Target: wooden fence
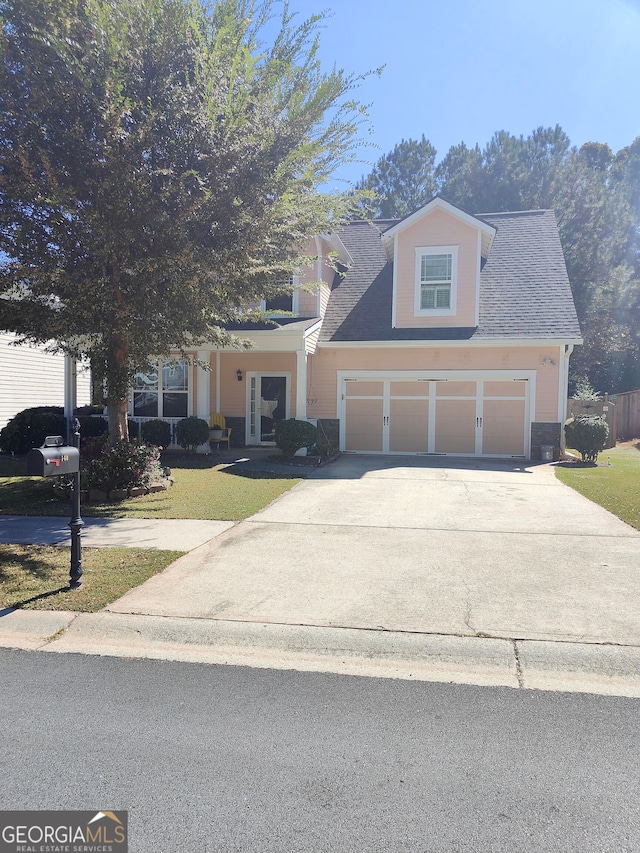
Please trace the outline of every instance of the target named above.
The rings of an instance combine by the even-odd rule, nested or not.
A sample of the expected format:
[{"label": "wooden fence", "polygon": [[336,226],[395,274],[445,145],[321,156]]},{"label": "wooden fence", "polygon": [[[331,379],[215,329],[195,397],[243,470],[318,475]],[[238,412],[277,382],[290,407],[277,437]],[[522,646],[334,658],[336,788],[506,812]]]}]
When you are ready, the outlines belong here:
[{"label": "wooden fence", "polygon": [[640,390],[617,394],[611,401],[615,403],[616,415],[616,435],[619,440],[625,439],[628,440],[640,437]]},{"label": "wooden fence", "polygon": [[615,446],[616,440],[629,440],[635,438],[640,438],[640,389],[611,396],[606,395],[601,400],[587,401],[572,399],[568,399],[568,417],[582,415],[606,417],[609,427],[609,447]]}]

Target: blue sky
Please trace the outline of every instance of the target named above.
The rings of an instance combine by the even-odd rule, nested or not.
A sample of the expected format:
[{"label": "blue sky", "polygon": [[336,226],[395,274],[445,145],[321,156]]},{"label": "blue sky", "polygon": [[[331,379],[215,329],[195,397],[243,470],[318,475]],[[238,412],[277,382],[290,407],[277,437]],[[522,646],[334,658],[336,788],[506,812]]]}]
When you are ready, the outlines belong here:
[{"label": "blue sky", "polygon": [[[374,133],[368,138],[379,148],[362,152],[370,163],[393,148],[402,138],[419,138],[423,132],[438,151],[438,162],[453,144],[484,145],[497,129],[527,136],[535,127],[561,125],[575,146],[591,140],[608,143],[615,152],[640,136],[640,0],[483,0],[290,0],[290,8],[304,17],[327,8],[332,12],[321,37],[321,57],[326,67],[334,64],[358,74],[385,64],[381,78],[369,78],[359,92],[359,100],[369,104]],[[369,166],[353,164],[343,169],[339,176],[354,181],[369,171]]]}]

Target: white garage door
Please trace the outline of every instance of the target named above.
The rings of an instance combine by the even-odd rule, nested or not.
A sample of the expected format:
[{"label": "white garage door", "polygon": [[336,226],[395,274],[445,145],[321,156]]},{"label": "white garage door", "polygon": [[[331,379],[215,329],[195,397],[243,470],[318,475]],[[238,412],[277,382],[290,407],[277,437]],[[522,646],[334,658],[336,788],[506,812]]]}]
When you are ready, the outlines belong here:
[{"label": "white garage door", "polygon": [[363,373],[357,376],[343,378],[342,446],[345,451],[377,453],[427,453],[468,456],[473,455],[508,457],[528,456],[529,410],[529,379],[519,374],[512,377],[479,375],[460,377],[417,378],[399,375],[370,378]]}]

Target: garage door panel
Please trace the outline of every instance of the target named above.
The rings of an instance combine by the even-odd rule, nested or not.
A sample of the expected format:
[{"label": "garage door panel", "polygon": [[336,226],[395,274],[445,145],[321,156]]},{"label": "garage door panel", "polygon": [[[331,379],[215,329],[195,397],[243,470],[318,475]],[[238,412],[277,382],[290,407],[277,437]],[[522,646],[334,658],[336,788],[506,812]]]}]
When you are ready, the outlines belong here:
[{"label": "garage door panel", "polygon": [[419,397],[428,398],[429,394],[429,381],[392,381],[390,384],[390,394],[391,398],[398,397]]},{"label": "garage door panel", "polygon": [[389,452],[428,452],[428,424],[429,404],[428,400],[390,400]]},{"label": "garage door panel", "polygon": [[435,452],[440,453],[475,454],[476,418],[476,400],[439,400],[436,405]]},{"label": "garage door panel", "polygon": [[483,383],[484,387],[484,397],[514,397],[525,398],[527,389],[527,381],[511,381],[499,380],[497,381],[486,381]]},{"label": "garage door panel", "polygon": [[475,398],[477,385],[475,381],[445,380],[447,381],[438,381],[436,385],[437,392],[437,397],[452,397],[450,396]]},{"label": "garage door panel", "polygon": [[383,447],[383,400],[355,399],[346,399],[346,423],[345,450],[356,451],[382,452]]},{"label": "garage door panel", "polygon": [[381,381],[372,381],[350,380],[345,383],[346,387],[346,397],[378,397],[382,398],[384,391],[384,383]]},{"label": "garage door panel", "polygon": [[483,406],[483,440],[482,453],[490,455],[510,455],[523,456],[525,443],[525,402],[521,400],[485,400]]}]

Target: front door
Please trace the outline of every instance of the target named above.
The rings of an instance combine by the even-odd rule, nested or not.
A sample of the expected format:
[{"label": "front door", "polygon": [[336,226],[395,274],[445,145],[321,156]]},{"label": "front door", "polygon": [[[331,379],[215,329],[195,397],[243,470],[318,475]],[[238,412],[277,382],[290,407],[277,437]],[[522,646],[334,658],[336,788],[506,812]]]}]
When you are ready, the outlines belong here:
[{"label": "front door", "polygon": [[261,444],[272,445],[275,441],[275,424],[289,417],[289,374],[248,374],[248,393],[247,444]]}]

